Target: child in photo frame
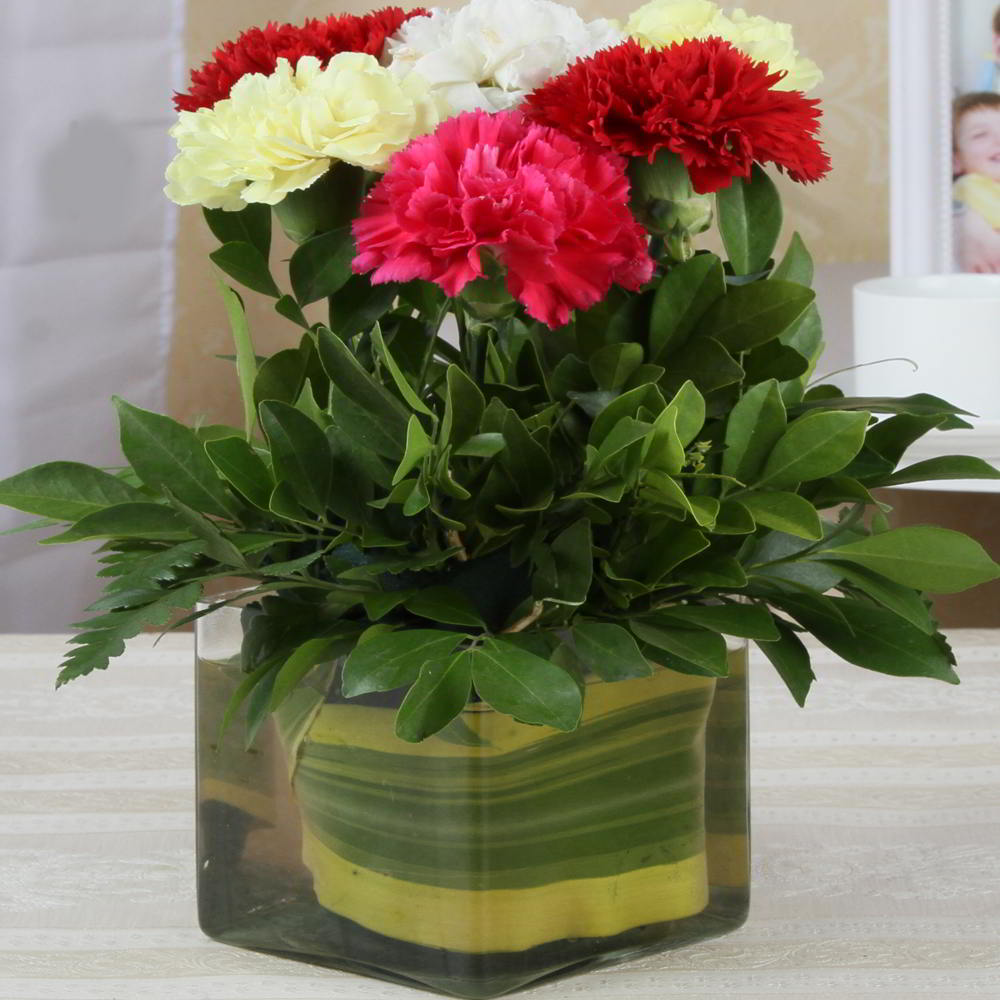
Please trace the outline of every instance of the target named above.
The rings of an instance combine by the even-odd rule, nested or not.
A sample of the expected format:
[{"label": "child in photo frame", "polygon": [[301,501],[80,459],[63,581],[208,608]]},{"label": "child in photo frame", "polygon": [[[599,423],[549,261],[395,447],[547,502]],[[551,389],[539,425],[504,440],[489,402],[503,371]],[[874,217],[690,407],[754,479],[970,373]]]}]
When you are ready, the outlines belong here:
[{"label": "child in photo frame", "polygon": [[1000,94],[993,92],[978,92],[960,96],[955,102],[953,116],[953,144],[955,181],[953,191],[956,208],[958,263],[963,271],[982,273],[1000,273]]},{"label": "child in photo frame", "polygon": [[984,62],[979,82],[979,92],[995,92],[1000,93],[1000,6],[998,6],[993,16],[992,24],[993,34],[992,50],[994,58]]}]

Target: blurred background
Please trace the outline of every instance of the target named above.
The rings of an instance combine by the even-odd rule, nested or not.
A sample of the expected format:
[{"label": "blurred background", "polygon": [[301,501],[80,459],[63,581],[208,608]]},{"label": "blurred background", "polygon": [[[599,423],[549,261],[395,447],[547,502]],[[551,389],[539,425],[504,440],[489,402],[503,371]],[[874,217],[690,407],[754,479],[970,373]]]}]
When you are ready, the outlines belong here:
[{"label": "blurred background", "polygon": [[[88,0],[4,0],[0,7],[0,69],[7,93],[6,124],[0,144],[0,412],[0,478],[42,461],[67,458],[107,465],[120,461],[109,396],[116,394],[146,408],[162,408],[183,421],[238,422],[237,389],[230,364],[216,357],[230,351],[229,334],[207,253],[215,247],[197,209],[175,210],[161,194],[163,170],[174,152],[166,133],[174,118],[170,97],[218,43],[254,24],[370,9],[371,3],[255,0]],[[793,23],[799,48],[823,67],[827,78],[813,95],[824,100],[824,137],[836,169],[821,186],[784,185],[788,237],[797,228],[816,257],[818,289],[829,345],[823,373],[851,365],[851,287],[857,281],[889,270],[889,0],[846,0],[824,5],[792,0],[754,0],[751,12]],[[0,538],[0,632],[64,632],[97,593],[91,556],[75,547],[39,549],[31,533]],[[892,497],[901,521],[961,525],[997,553],[997,497],[909,492]],[[258,351],[265,354],[296,339],[293,328],[274,314],[269,302],[253,301],[249,310]],[[996,589],[940,606],[953,624],[1000,624]],[[624,17],[634,4],[583,0],[575,4],[584,16]],[[0,509],[0,531],[24,520]],[[288,257],[288,245],[275,240],[273,261]]]}]

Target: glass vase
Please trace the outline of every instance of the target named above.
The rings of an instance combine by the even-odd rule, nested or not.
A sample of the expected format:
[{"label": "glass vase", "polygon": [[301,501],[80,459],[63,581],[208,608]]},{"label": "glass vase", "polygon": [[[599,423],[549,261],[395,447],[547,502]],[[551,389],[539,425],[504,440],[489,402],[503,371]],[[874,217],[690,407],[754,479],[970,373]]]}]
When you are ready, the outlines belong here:
[{"label": "glass vase", "polygon": [[198,895],[200,927],[218,941],[460,997],[497,997],[554,976],[680,946],[735,930],[744,920],[748,905],[746,646],[730,650],[730,677],[718,681],[657,668],[653,677],[610,684],[589,678],[582,725],[572,734],[523,725],[474,702],[444,731],[420,744],[403,743],[392,732],[399,692],[347,700],[340,695],[338,664],[318,667],[261,729],[249,750],[239,721],[218,739],[223,710],[240,680],[240,611],[226,606],[199,620],[197,632]]}]

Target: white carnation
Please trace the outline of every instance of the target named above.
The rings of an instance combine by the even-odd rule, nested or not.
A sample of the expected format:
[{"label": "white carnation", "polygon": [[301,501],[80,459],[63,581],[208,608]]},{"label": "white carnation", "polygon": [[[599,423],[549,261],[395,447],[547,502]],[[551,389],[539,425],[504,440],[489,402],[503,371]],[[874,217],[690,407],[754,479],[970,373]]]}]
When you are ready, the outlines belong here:
[{"label": "white carnation", "polygon": [[415,71],[430,84],[453,114],[474,110],[498,111],[517,106],[525,96],[552,76],[563,73],[574,60],[619,43],[623,37],[617,23],[602,19],[585,22],[574,9],[550,0],[473,0],[456,11],[433,9],[428,16],[409,18],[387,44],[388,65],[394,76],[403,77]]},{"label": "white carnation", "polygon": [[384,170],[392,154],[436,126],[441,117],[425,83],[417,77],[395,78],[371,56],[359,53],[343,53],[333,57],[325,68],[312,56],[301,57],[294,69],[282,58],[273,74],[249,74],[236,81],[229,98],[195,112],[182,112],[172,132],[180,152],[167,169],[166,195],[179,204],[238,210],[250,201],[276,205],[290,192],[310,186],[338,160],[373,170]]}]

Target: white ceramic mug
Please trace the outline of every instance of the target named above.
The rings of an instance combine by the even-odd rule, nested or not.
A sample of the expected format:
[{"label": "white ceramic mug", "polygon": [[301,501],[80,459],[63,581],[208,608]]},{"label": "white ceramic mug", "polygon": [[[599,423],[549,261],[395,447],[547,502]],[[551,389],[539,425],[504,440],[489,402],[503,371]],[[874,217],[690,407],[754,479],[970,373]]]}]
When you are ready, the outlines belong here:
[{"label": "white ceramic mug", "polygon": [[[922,392],[939,396],[987,421],[1000,421],[1000,275],[951,274],[920,277],[888,277],[863,281],[854,288],[854,357],[859,367],[854,371],[856,394],[870,396],[905,396]],[[869,364],[892,358],[910,358],[918,367],[895,361],[882,364]]]}]

